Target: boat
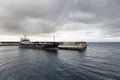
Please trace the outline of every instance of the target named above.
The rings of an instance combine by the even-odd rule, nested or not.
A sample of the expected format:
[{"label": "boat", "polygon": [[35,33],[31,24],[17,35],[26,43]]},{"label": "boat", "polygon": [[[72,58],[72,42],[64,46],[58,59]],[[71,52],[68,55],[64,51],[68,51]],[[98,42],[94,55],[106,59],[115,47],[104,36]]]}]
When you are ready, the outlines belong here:
[{"label": "boat", "polygon": [[27,38],[25,34],[24,38],[21,38],[21,39],[19,43],[19,48],[26,48],[37,49],[41,49],[50,50],[54,50],[58,49],[58,47],[59,43],[55,42],[31,42],[30,39]]}]

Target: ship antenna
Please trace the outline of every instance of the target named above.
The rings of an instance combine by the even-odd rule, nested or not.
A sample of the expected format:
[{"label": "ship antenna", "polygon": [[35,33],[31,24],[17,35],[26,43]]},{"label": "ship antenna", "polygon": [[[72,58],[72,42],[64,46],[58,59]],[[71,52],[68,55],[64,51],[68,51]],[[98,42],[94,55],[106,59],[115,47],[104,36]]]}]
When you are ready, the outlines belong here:
[{"label": "ship antenna", "polygon": [[24,35],[24,39],[26,39],[26,35]]},{"label": "ship antenna", "polygon": [[55,41],[55,34],[53,37],[54,43]]}]

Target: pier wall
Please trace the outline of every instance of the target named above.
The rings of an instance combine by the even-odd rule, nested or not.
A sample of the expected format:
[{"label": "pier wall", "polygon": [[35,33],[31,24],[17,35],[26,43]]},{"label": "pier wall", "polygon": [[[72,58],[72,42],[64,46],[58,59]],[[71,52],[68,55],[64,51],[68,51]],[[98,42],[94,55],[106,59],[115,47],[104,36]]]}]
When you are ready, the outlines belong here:
[{"label": "pier wall", "polygon": [[19,44],[19,42],[0,42],[0,46],[18,46]]},{"label": "pier wall", "polygon": [[87,43],[85,42],[64,42],[60,44],[59,47],[61,49],[66,49],[75,50],[79,50],[84,51],[87,47]]}]

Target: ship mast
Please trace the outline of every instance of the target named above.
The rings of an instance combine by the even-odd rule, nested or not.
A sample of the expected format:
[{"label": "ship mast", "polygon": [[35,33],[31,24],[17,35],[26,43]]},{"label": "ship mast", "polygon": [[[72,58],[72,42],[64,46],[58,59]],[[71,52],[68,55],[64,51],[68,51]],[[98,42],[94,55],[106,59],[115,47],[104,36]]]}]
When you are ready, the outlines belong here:
[{"label": "ship mast", "polygon": [[27,35],[24,35],[24,39],[27,39],[26,36]]},{"label": "ship mast", "polygon": [[53,41],[55,42],[55,34],[53,37]]}]

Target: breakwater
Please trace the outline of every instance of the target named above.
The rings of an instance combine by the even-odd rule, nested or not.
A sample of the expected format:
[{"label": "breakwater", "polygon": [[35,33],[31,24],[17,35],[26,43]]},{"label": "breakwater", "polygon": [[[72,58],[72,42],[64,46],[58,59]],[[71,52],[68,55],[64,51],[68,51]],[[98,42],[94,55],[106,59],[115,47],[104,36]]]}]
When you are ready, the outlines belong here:
[{"label": "breakwater", "polygon": [[[61,49],[66,49],[77,50],[81,50],[82,51],[86,49],[87,47],[87,43],[85,42],[58,42],[59,44],[58,48]],[[19,42],[0,42],[0,46],[19,46]],[[37,42],[38,43],[39,44],[41,44],[44,43],[42,44],[47,43],[54,43],[52,42]],[[31,42],[34,43],[37,43],[36,42]]]}]

